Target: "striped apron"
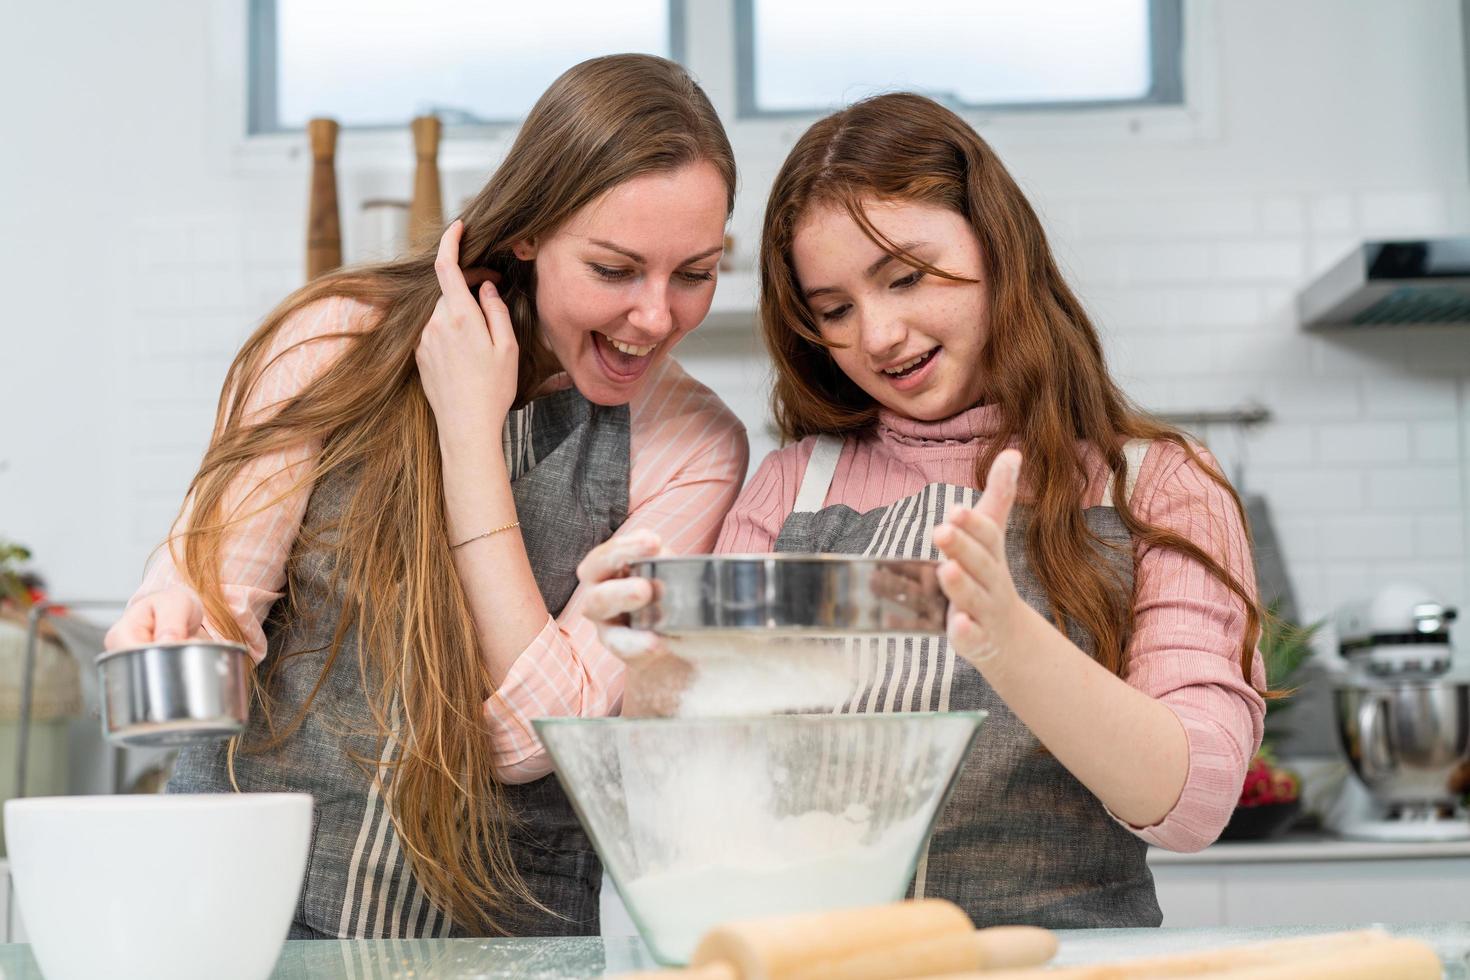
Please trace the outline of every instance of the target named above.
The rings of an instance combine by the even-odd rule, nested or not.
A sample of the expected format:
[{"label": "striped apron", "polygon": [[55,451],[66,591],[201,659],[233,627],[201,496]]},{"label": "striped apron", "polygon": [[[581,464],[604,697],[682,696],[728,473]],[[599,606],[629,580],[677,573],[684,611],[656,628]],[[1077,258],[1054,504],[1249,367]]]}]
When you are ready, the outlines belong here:
[{"label": "striped apron", "polygon": [[[381,792],[390,769],[360,764],[359,759],[391,762],[398,750],[397,732],[383,740],[376,732],[363,687],[355,625],[347,629],[340,654],[322,677],[345,595],[334,577],[333,529],[355,483],[351,474],[333,474],[313,488],[291,559],[289,590],[267,619],[268,653],[260,668],[277,719],[293,719],[321,679],[320,689],[298,728],[278,747],[262,749],[270,731],[257,704],[232,762],[239,789],[246,792],[309,792],[316,800],[311,852],[290,938],[347,938],[457,936],[466,934],[424,895],[406,860]],[[627,517],[629,458],[629,408],[594,406],[572,388],[533,401],[507,418],[503,442],[522,534],[536,581],[550,613],[558,614],[577,585],[575,569],[583,554],[611,535]],[[511,910],[497,919],[509,935],[597,935],[602,867],[555,777],[548,776],[526,785],[502,785],[504,797],[521,820],[510,841],[516,865],[533,895],[555,915],[528,908]],[[226,742],[186,747],[168,787],[170,792],[231,792]]]},{"label": "striped apron", "polygon": [[[1158,926],[1162,920],[1143,841],[1115,822],[1098,799],[1062,766],[1003,702],[974,667],[954,655],[943,637],[861,640],[856,659],[861,677],[855,692],[836,712],[983,710],[989,712],[920,860],[911,894],[951,899],[965,909],[976,925],[1029,924],[1057,928]],[[872,557],[938,558],[931,535],[952,507],[974,507],[981,494],[972,488],[935,482],[889,505],[861,513],[843,505],[823,506],[844,444],[840,437],[820,436],[807,466],[794,509],[783,525],[774,548],[780,552],[859,554]],[[1084,512],[1089,527],[1106,545],[1098,554],[1131,589],[1134,579],[1132,539],[1112,505],[1111,483],[1104,501]],[[1017,505],[1006,528],[1007,564],[1021,598],[1047,616],[1050,606],[1026,555],[1027,508]],[[1140,442],[1127,445],[1129,493],[1148,444]],[[1092,638],[1074,624],[1068,637],[1085,651],[1093,648]]]}]

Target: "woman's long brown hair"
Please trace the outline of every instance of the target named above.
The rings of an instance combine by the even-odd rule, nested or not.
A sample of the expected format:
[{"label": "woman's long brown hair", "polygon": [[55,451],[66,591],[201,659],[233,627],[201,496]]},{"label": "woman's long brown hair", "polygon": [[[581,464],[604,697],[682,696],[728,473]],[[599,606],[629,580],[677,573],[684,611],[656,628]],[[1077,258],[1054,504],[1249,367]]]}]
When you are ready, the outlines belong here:
[{"label": "woman's long brown hair", "polygon": [[1249,684],[1263,613],[1253,590],[1218,559],[1178,533],[1140,520],[1127,501],[1124,443],[1132,439],[1161,440],[1180,446],[1229,496],[1243,525],[1247,522],[1239,496],[1215,467],[1207,465],[1184,436],[1133,406],[1109,376],[1097,331],[1057,268],[1036,213],[989,146],[957,115],[926,97],[900,92],[864,100],[818,122],[801,137],[776,177],[767,207],[760,253],[762,332],[775,366],[773,409],[784,439],[861,430],[875,423],[878,405],[838,367],[801,292],[792,257],[793,238],[813,206],[842,207],[880,248],[915,267],[948,279],[960,278],[907,254],[874,227],[863,209],[867,200],[924,202],[964,215],[979,239],[989,293],[988,339],[979,360],[987,399],[999,408],[1000,429],[975,462],[976,485],[981,487],[995,457],[1014,439],[1024,457],[1024,480],[1033,514],[1026,537],[1027,552],[1052,606],[1053,620],[1063,631],[1075,622],[1094,638],[1096,659],[1119,677],[1126,676],[1126,648],[1133,624],[1132,590],[1109,569],[1099,549],[1107,547],[1087,526],[1081,504],[1089,480],[1083,446],[1100,450],[1112,472],[1114,507],[1133,537],[1151,546],[1177,550],[1198,562],[1230,589],[1247,608],[1240,667]]},{"label": "woman's long brown hair", "polygon": [[[323,677],[353,628],[364,687],[380,739],[394,733],[400,747],[383,782],[393,821],[416,876],[433,902],[464,928],[484,933],[503,931],[504,913],[514,902],[535,902],[516,871],[506,839],[514,820],[497,783],[482,710],[494,690],[446,538],[442,470],[434,418],[415,367],[414,349],[441,291],[433,268],[435,245],[427,245],[398,261],[337,272],[313,281],[280,304],[245,344],[228,372],[210,445],[189,489],[182,527],[170,541],[176,563],[199,592],[210,621],[241,640],[219,582],[221,557],[228,529],[280,499],[263,500],[258,493],[226,511],[229,487],[252,460],[313,440],[324,447],[296,491],[336,473],[352,477],[352,488],[339,521],[310,544],[330,547],[345,596]],[[559,77],[531,110],[502,165],[464,211],[461,265],[496,269],[521,351],[516,403],[522,405],[557,367],[539,334],[533,265],[514,258],[512,243],[547,236],[597,197],[628,179],[709,161],[723,175],[732,208],[736,177],[733,153],[712,104],[680,65],[649,55],[615,55],[581,63]],[[346,352],[315,382],[264,420],[246,418],[247,401],[266,370],[283,325],[307,305],[334,296],[352,297],[376,308],[375,324],[346,334]],[[270,725],[275,745],[299,725],[305,706],[287,726]],[[274,651],[262,669],[267,673],[283,652]]]}]

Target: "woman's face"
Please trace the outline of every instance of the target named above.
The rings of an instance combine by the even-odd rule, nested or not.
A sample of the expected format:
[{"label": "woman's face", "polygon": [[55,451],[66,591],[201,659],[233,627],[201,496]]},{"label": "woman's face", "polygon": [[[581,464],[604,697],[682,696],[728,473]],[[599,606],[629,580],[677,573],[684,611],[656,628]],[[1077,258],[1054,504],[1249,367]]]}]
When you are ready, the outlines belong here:
[{"label": "woman's face", "polygon": [[960,282],[929,275],[893,257],[875,244],[841,206],[818,206],[806,214],[798,225],[791,251],[798,283],[824,339],[841,345],[830,352],[841,370],[882,406],[901,415],[927,422],[946,418],[977,404],[985,393],[979,359],[988,338],[988,302],[979,241],[966,219],[954,210],[922,203],[868,199],[862,205],[871,224],[891,241],[936,268],[976,281]]},{"label": "woman's face", "polygon": [[712,300],[726,223],[727,187],[714,165],[701,161],[674,171],[631,178],[589,203],[548,237],[514,247],[518,258],[535,261],[537,313],[546,342],[579,391],[595,404],[614,405],[629,402],[646,371],[704,318]]}]

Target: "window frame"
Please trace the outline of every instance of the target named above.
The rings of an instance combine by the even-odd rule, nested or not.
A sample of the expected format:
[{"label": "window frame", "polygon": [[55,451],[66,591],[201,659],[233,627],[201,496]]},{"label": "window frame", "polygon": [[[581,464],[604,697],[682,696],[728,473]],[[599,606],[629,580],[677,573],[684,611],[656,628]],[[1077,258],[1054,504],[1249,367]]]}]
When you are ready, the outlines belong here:
[{"label": "window frame", "polygon": [[[1128,109],[1151,107],[1177,108],[1186,106],[1184,76],[1184,23],[1181,0],[1149,0],[1149,55],[1153,70],[1150,89],[1140,98],[1075,101],[987,103],[950,99],[945,100],[949,107],[963,114],[1038,114]],[[736,104],[737,117],[742,120],[814,118],[836,110],[839,106],[810,106],[787,109],[760,109],[756,103],[755,0],[734,0]]]},{"label": "window frame", "polygon": [[[245,135],[247,139],[305,132],[303,127],[288,127],[280,125],[277,83],[278,26],[276,0],[248,0],[245,105]],[[686,0],[664,0],[668,17],[669,58],[686,65]],[[511,129],[520,126],[522,118],[483,119],[471,124],[446,125],[445,132],[480,132]],[[366,132],[400,129],[408,124],[409,119],[400,122],[375,125],[342,125],[343,132]]]},{"label": "window frame", "polygon": [[[1220,139],[1222,98],[1220,0],[1191,0],[1181,3],[1183,103],[1175,105],[1134,105],[1120,108],[1041,112],[1020,107],[1000,112],[964,111],[960,114],[991,141],[1009,152],[1135,145],[1140,142],[1160,144],[1194,143]],[[261,0],[207,0],[207,100],[216,108],[207,127],[206,153],[219,174],[279,177],[297,173],[309,153],[302,131],[250,132],[249,119],[251,5]],[[672,0],[681,20],[675,37],[683,50],[682,62],[702,85],[724,122],[737,154],[773,168],[806,126],[826,113],[742,119],[738,114],[734,0]],[[338,166],[344,207],[360,197],[383,196],[412,168],[412,141],[406,124],[395,128],[342,130],[338,143]],[[446,125],[438,163],[446,180],[477,188],[508,151],[521,123],[502,125]]]}]

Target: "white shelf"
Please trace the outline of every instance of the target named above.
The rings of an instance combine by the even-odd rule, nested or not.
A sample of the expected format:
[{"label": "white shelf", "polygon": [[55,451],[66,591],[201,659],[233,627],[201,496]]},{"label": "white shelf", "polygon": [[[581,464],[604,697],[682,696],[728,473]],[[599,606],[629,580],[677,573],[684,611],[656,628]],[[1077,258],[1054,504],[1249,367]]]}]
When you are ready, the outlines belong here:
[{"label": "white shelf", "polygon": [[708,314],[702,325],[702,329],[755,331],[758,305],[758,279],[754,272],[739,270],[719,272],[714,298]]}]

